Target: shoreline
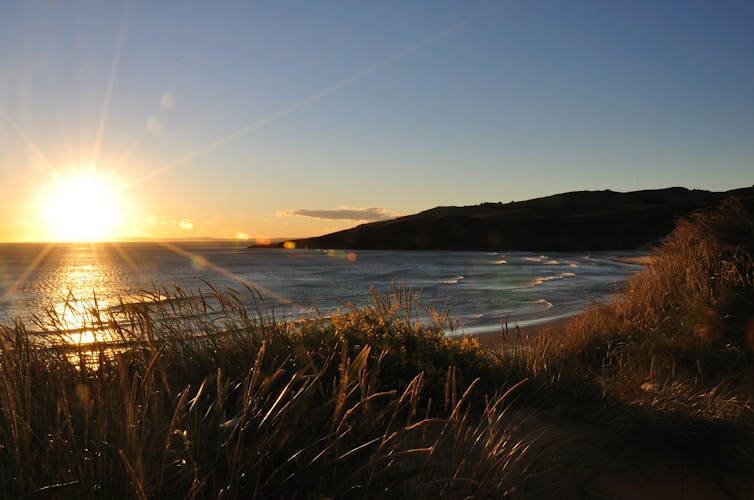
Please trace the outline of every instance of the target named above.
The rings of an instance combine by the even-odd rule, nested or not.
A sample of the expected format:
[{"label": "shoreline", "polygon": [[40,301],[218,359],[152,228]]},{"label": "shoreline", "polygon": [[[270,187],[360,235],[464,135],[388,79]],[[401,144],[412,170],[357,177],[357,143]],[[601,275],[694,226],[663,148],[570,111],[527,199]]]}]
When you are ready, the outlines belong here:
[{"label": "shoreline", "polygon": [[494,331],[471,333],[457,336],[460,338],[468,338],[476,340],[480,346],[494,350],[498,350],[512,345],[524,343],[528,344],[544,333],[561,331],[568,321],[580,313],[576,313],[567,317],[556,318],[535,324],[523,326],[518,326],[518,333],[515,325],[509,325],[507,335],[501,331]]},{"label": "shoreline", "polygon": [[[500,350],[515,344],[528,344],[535,340],[544,333],[561,333],[568,321],[585,311],[581,310],[565,316],[558,316],[528,325],[508,324],[508,334],[502,332],[503,325],[499,329],[466,333],[456,336],[460,338],[467,338],[476,340],[480,346],[493,350]],[[651,251],[637,255],[621,255],[610,259],[615,262],[642,267],[646,267],[654,263],[655,254]]]},{"label": "shoreline", "polygon": [[612,260],[616,262],[633,265],[640,266],[645,266],[650,265],[654,263],[655,257],[654,252],[648,252],[650,253],[640,255],[630,256],[622,256],[614,257]]}]

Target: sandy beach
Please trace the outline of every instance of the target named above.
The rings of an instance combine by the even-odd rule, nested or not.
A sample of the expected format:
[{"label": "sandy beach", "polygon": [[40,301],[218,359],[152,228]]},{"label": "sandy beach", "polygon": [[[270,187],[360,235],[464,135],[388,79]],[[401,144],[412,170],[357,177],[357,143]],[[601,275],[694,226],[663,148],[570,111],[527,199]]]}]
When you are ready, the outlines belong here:
[{"label": "sandy beach", "polygon": [[507,334],[500,331],[478,333],[468,334],[467,337],[473,338],[482,346],[493,350],[497,350],[513,343],[529,343],[543,334],[557,334],[571,317],[565,318],[559,318],[541,323],[537,324],[518,327],[514,325],[509,324]]}]

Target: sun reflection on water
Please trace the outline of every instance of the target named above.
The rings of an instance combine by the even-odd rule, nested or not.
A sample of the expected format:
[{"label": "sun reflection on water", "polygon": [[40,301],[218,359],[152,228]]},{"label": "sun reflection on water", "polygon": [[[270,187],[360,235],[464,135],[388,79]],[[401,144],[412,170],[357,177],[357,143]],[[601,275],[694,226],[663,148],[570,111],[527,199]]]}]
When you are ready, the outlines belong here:
[{"label": "sun reflection on water", "polygon": [[59,266],[52,270],[46,281],[50,303],[47,315],[43,320],[48,328],[68,344],[87,344],[112,341],[110,327],[114,318],[110,309],[119,304],[118,275],[99,257],[96,246],[73,248],[62,260]]}]

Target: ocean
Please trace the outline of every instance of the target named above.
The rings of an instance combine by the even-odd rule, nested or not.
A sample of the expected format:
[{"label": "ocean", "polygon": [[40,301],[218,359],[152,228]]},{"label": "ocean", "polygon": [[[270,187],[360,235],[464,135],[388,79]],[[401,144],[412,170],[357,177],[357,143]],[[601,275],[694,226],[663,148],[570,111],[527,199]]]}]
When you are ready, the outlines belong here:
[{"label": "ocean", "polygon": [[[158,294],[179,288],[189,295],[201,295],[216,290],[244,290],[249,286],[260,294],[262,307],[279,318],[295,319],[366,304],[370,301],[373,293],[386,294],[396,285],[409,287],[421,292],[422,303],[450,306],[451,315],[458,318],[460,327],[455,333],[472,333],[499,330],[504,322],[525,326],[568,316],[583,310],[596,301],[607,301],[639,267],[614,260],[618,256],[640,254],[601,252],[560,253],[423,251],[332,251],[268,249],[249,249],[231,242],[178,243],[168,244],[130,242],[87,244],[0,244],[0,323],[9,325],[18,318],[28,325],[39,324],[51,309],[66,314],[79,302],[94,303],[103,310],[140,297],[145,291]],[[251,293],[243,293],[249,308],[259,308],[260,300]]]}]

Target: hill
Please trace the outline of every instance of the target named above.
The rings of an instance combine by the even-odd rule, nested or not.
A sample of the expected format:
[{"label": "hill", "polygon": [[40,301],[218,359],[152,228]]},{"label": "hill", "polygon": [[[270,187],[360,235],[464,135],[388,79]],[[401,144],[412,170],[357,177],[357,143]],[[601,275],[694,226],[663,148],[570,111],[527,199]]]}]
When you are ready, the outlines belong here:
[{"label": "hill", "polygon": [[[620,193],[609,190],[571,192],[519,202],[504,203],[484,203],[474,206],[444,206],[390,220],[363,224],[350,229],[311,238],[292,240],[297,248],[440,250],[508,250],[541,251],[617,250],[638,248],[657,241],[671,232],[677,219],[699,209],[716,205],[734,195],[746,204],[754,204],[754,187],[718,192],[673,187],[664,189]],[[282,247],[283,243],[266,246]]]}]

